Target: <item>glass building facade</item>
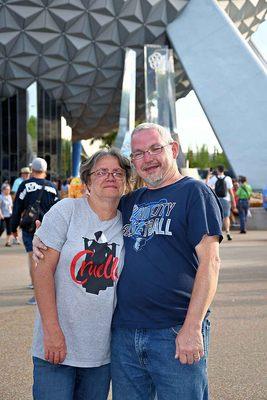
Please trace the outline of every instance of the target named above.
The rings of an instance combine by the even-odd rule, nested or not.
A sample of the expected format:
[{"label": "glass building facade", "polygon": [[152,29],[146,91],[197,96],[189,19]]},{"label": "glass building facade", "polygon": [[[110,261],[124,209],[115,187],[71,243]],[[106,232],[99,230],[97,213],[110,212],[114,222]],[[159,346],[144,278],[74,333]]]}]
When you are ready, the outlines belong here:
[{"label": "glass building facade", "polygon": [[62,175],[61,164],[61,105],[49,97],[47,93],[36,83],[34,83],[25,90],[21,89],[17,91],[16,95],[0,102],[0,184],[6,180],[12,182],[19,174],[21,168],[29,165],[36,156],[44,158],[47,162],[48,166],[48,177],[56,177]]}]

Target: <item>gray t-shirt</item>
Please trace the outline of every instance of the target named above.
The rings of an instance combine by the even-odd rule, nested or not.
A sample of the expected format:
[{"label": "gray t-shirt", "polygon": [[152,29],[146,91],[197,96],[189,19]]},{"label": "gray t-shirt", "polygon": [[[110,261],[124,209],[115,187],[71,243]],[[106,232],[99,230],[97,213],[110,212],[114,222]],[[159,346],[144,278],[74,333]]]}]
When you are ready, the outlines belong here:
[{"label": "gray t-shirt", "polygon": [[[65,336],[67,348],[67,356],[62,364],[80,367],[97,367],[110,362],[110,328],[116,301],[116,288],[117,280],[122,268],[124,257],[121,214],[119,211],[114,219],[102,222],[97,215],[90,207],[86,198],[72,199],[66,199],[62,200],[53,206],[45,215],[41,226],[35,234],[48,246],[60,252],[60,256],[55,273],[56,300],[60,326]],[[43,335],[40,315],[37,310],[34,332],[32,355],[44,360]]]},{"label": "gray t-shirt", "polygon": [[12,208],[13,206],[12,199],[11,195],[4,195],[0,194],[0,209],[4,218],[8,218],[11,217],[12,213]]}]

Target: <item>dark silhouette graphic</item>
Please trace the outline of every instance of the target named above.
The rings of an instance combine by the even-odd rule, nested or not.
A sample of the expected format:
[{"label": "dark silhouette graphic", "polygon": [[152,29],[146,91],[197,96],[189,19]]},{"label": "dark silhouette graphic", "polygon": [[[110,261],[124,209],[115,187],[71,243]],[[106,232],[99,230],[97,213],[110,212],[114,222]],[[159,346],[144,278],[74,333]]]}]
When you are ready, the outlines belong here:
[{"label": "dark silhouette graphic", "polygon": [[[90,239],[83,237],[85,249],[76,254],[72,261],[70,269],[72,279],[78,284],[82,285],[88,293],[96,294],[98,295],[100,290],[104,290],[108,287],[112,287],[117,277],[118,257],[116,257],[116,243],[99,242],[103,233],[100,231],[95,233],[95,239]],[[76,273],[77,262],[85,255],[85,258],[82,262],[77,274]]]}]

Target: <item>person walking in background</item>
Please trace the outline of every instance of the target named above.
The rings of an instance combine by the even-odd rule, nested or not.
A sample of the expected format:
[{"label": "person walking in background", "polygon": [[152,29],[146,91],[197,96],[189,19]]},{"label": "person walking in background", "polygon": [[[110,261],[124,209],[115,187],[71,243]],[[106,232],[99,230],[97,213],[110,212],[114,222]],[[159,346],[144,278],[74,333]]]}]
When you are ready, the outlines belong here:
[{"label": "person walking in background", "polygon": [[61,195],[61,199],[68,197],[69,185],[69,183],[67,179],[66,179],[62,182],[60,194]]},{"label": "person walking in background", "polygon": [[30,178],[30,175],[31,171],[29,167],[22,167],[20,171],[20,176],[17,178],[15,180],[12,186],[11,192],[15,195],[18,190],[19,187],[22,182]]},{"label": "person walking in background", "polygon": [[71,198],[78,198],[83,197],[86,193],[86,188],[79,177],[73,177],[72,179],[71,177],[70,183],[68,189],[68,197]]},{"label": "person walking in background", "polygon": [[[21,218],[30,206],[35,206],[39,201],[40,210],[40,214],[38,218],[42,220],[43,215],[50,209],[53,204],[59,200],[58,192],[54,185],[50,181],[46,180],[47,162],[42,158],[35,158],[32,163],[32,174],[31,178],[23,181],[20,185],[15,197],[13,213],[11,222],[12,224],[12,232],[16,232],[21,222]],[[31,279],[31,286],[33,289],[33,273],[34,263],[32,259],[32,242],[34,234],[34,227],[32,230],[32,225],[29,220],[29,226],[22,228],[22,237],[26,252],[28,253],[29,270]],[[28,302],[28,304],[36,304],[35,298],[33,296]]]},{"label": "person walking in background", "polygon": [[[16,193],[21,183],[26,180],[30,178],[31,169],[28,167],[22,167],[20,171],[20,176],[17,178],[15,180],[12,186],[11,193],[13,201],[14,201]],[[21,243],[18,237],[18,232],[16,229],[16,232],[13,232],[13,236],[14,236],[13,240],[13,244],[20,245]]]},{"label": "person walking in background", "polygon": [[[234,227],[238,227],[239,225],[238,220],[237,222],[236,217],[238,217],[238,209],[235,209],[231,208],[231,212],[230,216],[231,226]],[[237,189],[239,188],[239,184],[237,179],[232,179],[233,186],[233,190],[236,206],[238,203]]]},{"label": "person walking in background", "polygon": [[9,184],[8,183],[4,183],[1,188],[0,203],[0,218],[2,227],[0,227],[0,236],[1,236],[3,232],[5,226],[6,232],[6,241],[5,246],[7,247],[11,247],[11,217],[12,215],[13,203],[11,195],[11,189]]},{"label": "person walking in background", "polygon": [[230,233],[230,221],[231,203],[232,205],[232,210],[237,212],[235,198],[233,190],[233,185],[231,177],[225,176],[224,171],[224,165],[217,165],[217,176],[213,176],[209,179],[207,183],[215,192],[221,204],[223,211],[223,217],[224,227],[226,232],[227,240],[230,241],[233,239]]},{"label": "person walking in background", "polygon": [[240,185],[236,193],[239,199],[238,200],[238,208],[240,223],[240,233],[245,235],[246,231],[246,224],[249,207],[249,200],[252,194],[252,190],[251,186],[247,183],[247,180],[245,176],[241,176],[239,180],[240,181]]}]

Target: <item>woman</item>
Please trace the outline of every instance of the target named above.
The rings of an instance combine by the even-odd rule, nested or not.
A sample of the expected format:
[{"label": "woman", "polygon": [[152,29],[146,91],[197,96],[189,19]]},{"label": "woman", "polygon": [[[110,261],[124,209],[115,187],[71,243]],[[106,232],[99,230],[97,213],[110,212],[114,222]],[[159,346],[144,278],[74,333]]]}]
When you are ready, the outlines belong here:
[{"label": "woman", "polygon": [[11,218],[12,214],[13,204],[12,198],[10,193],[11,191],[10,185],[8,183],[4,183],[1,188],[0,201],[0,221],[2,226],[0,229],[0,236],[1,236],[4,230],[4,226],[5,226],[6,232],[6,241],[5,246],[7,247],[11,247]]},{"label": "woman", "polygon": [[108,394],[110,380],[109,355],[110,328],[115,302],[115,291],[116,283],[122,267],[124,251],[123,244],[121,215],[117,208],[121,196],[130,180],[130,165],[128,160],[115,150],[100,150],[81,166],[80,173],[81,179],[87,188],[90,196],[77,199],[64,199],[51,208],[44,218],[42,225],[36,233],[48,248],[45,258],[39,262],[34,274],[34,285],[39,312],[36,319],[33,344],[34,379],[33,392],[34,399],[39,400],[47,399],[52,400],[90,399],[105,400]]},{"label": "woman", "polygon": [[[239,225],[236,220],[236,217],[238,217],[238,208],[234,209],[232,207],[230,217],[232,227],[234,227],[239,226]],[[239,184],[237,179],[232,179],[233,187],[233,193],[236,205],[238,205],[238,200],[237,191],[239,187]]]},{"label": "woman", "polygon": [[61,186],[61,190],[60,193],[61,199],[68,197],[69,184],[67,179],[65,180],[64,180]]},{"label": "woman", "polygon": [[241,176],[239,180],[240,181],[240,185],[238,189],[237,190],[236,194],[238,197],[238,210],[240,222],[240,233],[242,234],[246,234],[246,226],[247,216],[249,208],[249,200],[252,194],[252,190],[251,186],[247,183],[247,180],[245,176]]}]

